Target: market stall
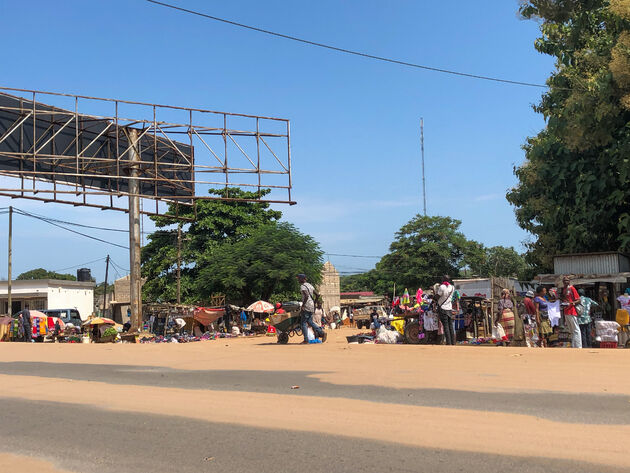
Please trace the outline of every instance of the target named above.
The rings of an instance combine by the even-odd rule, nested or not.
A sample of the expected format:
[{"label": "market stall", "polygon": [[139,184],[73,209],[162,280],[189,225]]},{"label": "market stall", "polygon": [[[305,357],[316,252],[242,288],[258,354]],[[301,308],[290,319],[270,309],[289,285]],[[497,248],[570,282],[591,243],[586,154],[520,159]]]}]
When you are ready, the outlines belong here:
[{"label": "market stall", "polygon": [[111,319],[102,317],[98,317],[87,320],[81,327],[85,329],[93,343],[108,343],[116,340],[118,331],[115,326],[117,325],[115,321]]}]

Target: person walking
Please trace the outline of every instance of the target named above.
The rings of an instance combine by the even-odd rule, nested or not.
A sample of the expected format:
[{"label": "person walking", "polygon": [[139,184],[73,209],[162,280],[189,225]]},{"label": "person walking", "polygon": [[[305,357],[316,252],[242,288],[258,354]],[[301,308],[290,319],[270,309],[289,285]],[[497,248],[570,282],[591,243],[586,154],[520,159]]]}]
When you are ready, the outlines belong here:
[{"label": "person walking", "polygon": [[325,331],[319,326],[314,323],[313,316],[315,309],[314,295],[315,291],[313,286],[307,282],[307,278],[305,274],[299,274],[297,278],[300,284],[300,289],[302,297],[301,322],[302,331],[304,338],[303,344],[308,344],[308,327],[310,326],[313,330],[316,337],[321,338],[322,342],[326,342],[327,335]]},{"label": "person walking", "polygon": [[569,276],[565,276],[563,279],[563,286],[561,298],[564,308],[565,323],[571,335],[572,345],[573,348],[582,348],[582,338],[579,323],[578,325],[576,305],[580,303],[580,298],[578,293],[574,286],[571,285]]},{"label": "person walking", "polygon": [[320,327],[323,327],[323,323],[325,322],[325,312],[323,308],[322,304],[319,300],[316,304],[316,307],[313,316],[313,322]]},{"label": "person walking", "polygon": [[450,278],[448,275],[444,275],[442,284],[439,287],[437,291],[438,297],[438,310],[439,318],[442,323],[447,345],[455,345],[456,340],[455,339],[452,310],[453,310],[452,303],[452,299],[454,291],[454,287],[450,282]]},{"label": "person walking", "polygon": [[514,305],[511,299],[509,289],[506,288],[502,290],[501,297],[498,304],[497,317],[495,324],[501,323],[507,339],[508,346],[514,337],[514,328],[515,324],[514,317]]},{"label": "person walking", "polygon": [[599,306],[599,304],[585,295],[584,289],[579,289],[578,292],[580,299],[581,309],[577,319],[580,329],[582,341],[582,348],[590,348],[592,345],[592,319],[590,314],[592,305]]}]

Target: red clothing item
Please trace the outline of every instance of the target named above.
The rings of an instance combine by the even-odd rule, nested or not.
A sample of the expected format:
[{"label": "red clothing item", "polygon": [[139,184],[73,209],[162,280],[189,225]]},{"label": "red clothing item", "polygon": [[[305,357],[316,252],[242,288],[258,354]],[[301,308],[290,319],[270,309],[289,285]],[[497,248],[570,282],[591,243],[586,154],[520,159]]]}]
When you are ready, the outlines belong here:
[{"label": "red clothing item", "polygon": [[527,314],[531,315],[535,315],[536,313],[536,309],[534,303],[532,299],[528,297],[524,297],[523,301]]},{"label": "red clothing item", "polygon": [[[562,295],[563,293],[563,302],[567,303],[579,301],[580,300],[579,295],[576,289],[572,285],[567,287],[563,288]],[[577,316],[578,315],[574,305],[569,305],[564,308],[564,315]]]}]

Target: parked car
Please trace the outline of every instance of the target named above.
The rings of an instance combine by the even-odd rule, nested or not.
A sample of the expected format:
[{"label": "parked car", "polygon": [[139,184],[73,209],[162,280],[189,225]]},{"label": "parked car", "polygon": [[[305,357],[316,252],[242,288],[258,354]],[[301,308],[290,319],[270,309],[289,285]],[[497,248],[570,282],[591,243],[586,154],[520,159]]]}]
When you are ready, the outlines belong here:
[{"label": "parked car", "polygon": [[387,321],[387,314],[382,306],[367,306],[363,307],[354,309],[353,314],[353,318],[356,325],[359,329],[363,328],[368,329],[372,326],[372,313],[375,309],[378,314],[380,323],[383,323]]},{"label": "parked car", "polygon": [[77,327],[81,327],[83,322],[77,309],[48,309],[40,311],[44,313],[48,316],[61,318],[62,321],[66,324],[70,323]]}]

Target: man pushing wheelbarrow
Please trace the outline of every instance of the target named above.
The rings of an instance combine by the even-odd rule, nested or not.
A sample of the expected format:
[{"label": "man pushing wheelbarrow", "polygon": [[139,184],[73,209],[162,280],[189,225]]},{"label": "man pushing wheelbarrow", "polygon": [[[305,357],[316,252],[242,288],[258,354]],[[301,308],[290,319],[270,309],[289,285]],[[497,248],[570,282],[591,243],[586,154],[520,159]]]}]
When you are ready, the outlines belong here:
[{"label": "man pushing wheelbarrow", "polygon": [[[308,282],[305,274],[298,274],[297,278],[300,284],[300,289],[302,297],[301,318],[301,323],[302,333],[304,337],[302,344],[308,344],[308,326],[312,328],[316,338],[320,338],[322,342],[326,342],[327,336],[325,331],[313,321],[313,315],[315,311],[315,299],[316,295],[314,287]],[[320,298],[318,294],[316,298]]]}]

